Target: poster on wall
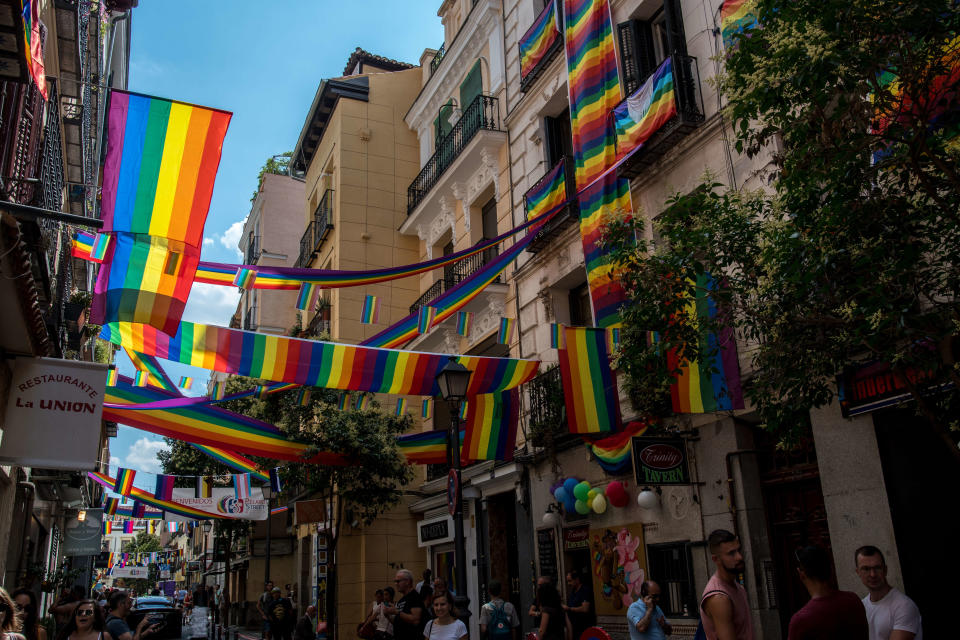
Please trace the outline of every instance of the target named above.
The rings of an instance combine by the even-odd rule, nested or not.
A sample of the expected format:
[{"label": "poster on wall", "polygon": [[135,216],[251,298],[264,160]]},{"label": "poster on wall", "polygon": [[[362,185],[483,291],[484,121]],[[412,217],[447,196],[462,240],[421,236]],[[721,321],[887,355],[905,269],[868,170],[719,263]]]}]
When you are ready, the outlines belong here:
[{"label": "poster on wall", "polygon": [[589,537],[590,543],[591,569],[597,615],[625,615],[626,609],[640,597],[641,586],[647,575],[647,569],[642,527],[641,523],[591,529]]}]

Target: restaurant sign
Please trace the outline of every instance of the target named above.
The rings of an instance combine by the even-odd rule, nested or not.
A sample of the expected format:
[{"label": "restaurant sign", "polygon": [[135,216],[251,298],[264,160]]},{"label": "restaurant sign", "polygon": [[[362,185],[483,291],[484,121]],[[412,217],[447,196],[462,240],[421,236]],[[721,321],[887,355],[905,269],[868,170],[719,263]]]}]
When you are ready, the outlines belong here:
[{"label": "restaurant sign", "polygon": [[632,441],[636,480],[639,485],[666,485],[689,484],[690,478],[685,443],[682,438],[633,437]]},{"label": "restaurant sign", "polygon": [[887,363],[875,362],[863,366],[847,369],[837,380],[839,398],[842,415],[847,418],[903,403],[911,399],[908,383],[924,389],[928,394],[943,391],[950,387],[949,383],[931,389],[928,383],[932,376],[931,372],[908,367],[904,373],[894,372]]}]

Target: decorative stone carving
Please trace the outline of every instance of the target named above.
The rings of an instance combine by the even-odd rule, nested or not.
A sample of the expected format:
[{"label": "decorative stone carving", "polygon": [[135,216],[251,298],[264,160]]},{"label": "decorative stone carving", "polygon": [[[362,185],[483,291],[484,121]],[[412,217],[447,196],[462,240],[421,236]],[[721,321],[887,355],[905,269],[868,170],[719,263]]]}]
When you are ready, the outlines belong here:
[{"label": "decorative stone carving", "polygon": [[544,286],[540,291],[537,296],[543,307],[543,316],[546,322],[551,323],[555,322],[555,315],[552,292],[549,287]]},{"label": "decorative stone carving", "polygon": [[471,227],[471,218],[470,205],[466,198],[466,186],[458,182],[451,183],[451,192],[455,200],[460,201],[464,219],[464,225],[465,231],[469,234]]},{"label": "decorative stone carving", "polygon": [[569,265],[571,261],[570,252],[568,248],[566,248],[557,254],[557,259],[558,271],[562,272],[566,270]]},{"label": "decorative stone carving", "polygon": [[688,514],[691,506],[691,502],[690,498],[687,494],[687,489],[684,487],[672,487],[667,489],[665,497],[664,503],[671,514],[675,519],[684,519]]},{"label": "decorative stone carving", "polygon": [[475,313],[473,325],[470,332],[469,343],[472,346],[488,333],[494,329],[499,327],[501,317],[503,317],[505,306],[504,302],[501,296],[491,296],[489,301],[487,307]]},{"label": "decorative stone carving", "polygon": [[460,336],[457,335],[455,331],[445,327],[442,332],[442,341],[438,347],[441,353],[457,354],[459,352],[460,344]]}]

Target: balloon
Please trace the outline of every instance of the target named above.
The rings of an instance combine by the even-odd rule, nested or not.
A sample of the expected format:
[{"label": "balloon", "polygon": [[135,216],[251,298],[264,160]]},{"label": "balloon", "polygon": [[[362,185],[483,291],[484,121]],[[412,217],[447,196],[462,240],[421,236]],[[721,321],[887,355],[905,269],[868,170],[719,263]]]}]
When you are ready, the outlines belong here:
[{"label": "balloon", "polygon": [[597,514],[601,514],[605,512],[607,507],[607,502],[603,496],[598,495],[594,499],[591,505],[592,510]]},{"label": "balloon", "polygon": [[573,495],[574,489],[577,485],[579,481],[574,478],[568,478],[564,481],[563,486],[567,492],[571,495]]},{"label": "balloon", "polygon": [[571,514],[576,511],[576,502],[577,502],[574,498],[570,497],[568,499],[564,504],[564,509],[566,513]]},{"label": "balloon", "polygon": [[563,503],[567,501],[568,495],[565,489],[561,486],[557,487],[553,493],[554,497],[557,501]]},{"label": "balloon", "polygon": [[585,501],[589,493],[590,489],[590,485],[586,481],[582,481],[576,485],[574,489],[573,494],[578,500]]},{"label": "balloon", "polygon": [[581,500],[577,500],[575,504],[575,510],[578,514],[585,515],[590,512],[590,508],[585,501]]},{"label": "balloon", "polygon": [[623,490],[622,484],[618,481],[611,481],[605,489],[605,495],[609,498],[613,498],[615,495]]},{"label": "balloon", "polygon": [[593,500],[596,496],[600,495],[601,491],[599,488],[591,488],[588,493],[588,500]]}]

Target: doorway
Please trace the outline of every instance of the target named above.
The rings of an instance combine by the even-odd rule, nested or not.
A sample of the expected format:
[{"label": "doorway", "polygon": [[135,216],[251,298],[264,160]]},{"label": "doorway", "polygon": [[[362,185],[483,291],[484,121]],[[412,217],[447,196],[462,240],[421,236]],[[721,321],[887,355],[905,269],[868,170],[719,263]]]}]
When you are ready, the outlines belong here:
[{"label": "doorway", "polygon": [[490,580],[498,580],[502,586],[501,597],[513,603],[517,610],[521,612],[521,584],[519,572],[519,563],[516,508],[516,499],[513,490],[491,496],[486,498],[487,561],[486,576],[482,576],[483,584],[480,585],[480,601],[484,603],[488,601],[486,586]]}]

